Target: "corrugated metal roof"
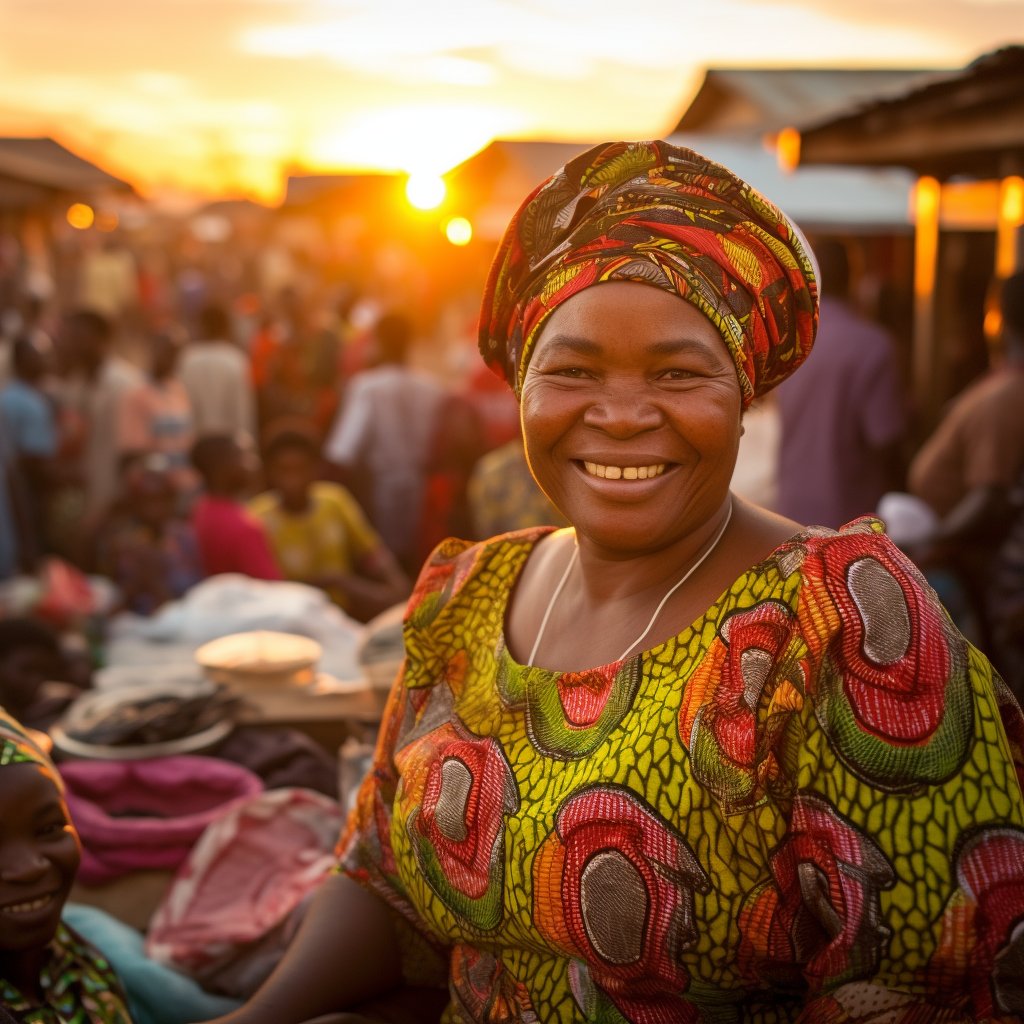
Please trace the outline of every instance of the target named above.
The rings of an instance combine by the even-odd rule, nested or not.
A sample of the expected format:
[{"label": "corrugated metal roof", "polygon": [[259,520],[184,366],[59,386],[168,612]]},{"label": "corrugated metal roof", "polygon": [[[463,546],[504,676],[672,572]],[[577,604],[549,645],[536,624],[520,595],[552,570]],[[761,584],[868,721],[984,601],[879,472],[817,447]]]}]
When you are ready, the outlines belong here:
[{"label": "corrugated metal roof", "polygon": [[676,126],[674,132],[744,131],[754,133],[776,131],[786,126],[808,124],[839,113],[860,102],[906,91],[910,83],[927,81],[938,72],[920,69],[748,68],[709,68],[694,98]]}]

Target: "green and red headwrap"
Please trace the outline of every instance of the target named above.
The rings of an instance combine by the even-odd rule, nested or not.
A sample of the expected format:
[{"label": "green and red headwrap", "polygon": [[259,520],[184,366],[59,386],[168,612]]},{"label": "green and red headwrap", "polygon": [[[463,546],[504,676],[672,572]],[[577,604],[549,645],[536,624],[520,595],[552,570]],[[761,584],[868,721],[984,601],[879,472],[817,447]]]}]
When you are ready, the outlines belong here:
[{"label": "green and red headwrap", "polygon": [[583,153],[533,191],[515,214],[505,232],[489,274],[481,313],[479,339],[483,358],[519,395],[534,344],[547,318],[562,303],[585,288],[607,281],[637,281],[661,288],[695,305],[719,330],[736,366],[745,407],[791,374],[810,352],[817,324],[818,289],[812,255],[800,232],[779,209],[729,170],[687,149],[657,141],[607,143]]},{"label": "green and red headwrap", "polygon": [[60,792],[64,792],[64,783],[53,761],[25,728],[0,707],[0,767],[24,763],[36,764],[50,777]]}]

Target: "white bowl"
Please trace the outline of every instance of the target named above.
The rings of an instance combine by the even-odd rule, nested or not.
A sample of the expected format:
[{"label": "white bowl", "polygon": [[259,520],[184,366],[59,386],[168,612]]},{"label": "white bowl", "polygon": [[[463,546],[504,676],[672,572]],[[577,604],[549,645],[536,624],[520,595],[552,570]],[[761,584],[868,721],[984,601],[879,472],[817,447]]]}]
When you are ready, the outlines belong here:
[{"label": "white bowl", "polygon": [[209,678],[238,690],[266,686],[307,686],[315,680],[315,667],[322,654],[322,647],[317,641],[301,635],[264,630],[233,634],[209,642],[196,649],[195,658]]}]

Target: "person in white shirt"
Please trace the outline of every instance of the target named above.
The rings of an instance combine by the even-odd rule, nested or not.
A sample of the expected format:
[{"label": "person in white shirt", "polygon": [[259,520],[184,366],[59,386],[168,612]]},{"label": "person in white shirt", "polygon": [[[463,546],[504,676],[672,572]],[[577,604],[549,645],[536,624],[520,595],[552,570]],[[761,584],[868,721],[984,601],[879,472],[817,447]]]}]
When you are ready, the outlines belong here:
[{"label": "person in white shirt", "polygon": [[209,304],[200,311],[198,335],[185,349],[181,357],[178,374],[186,389],[192,409],[195,438],[216,435],[232,435],[243,432],[255,439],[256,435],[255,405],[249,362],[246,355],[231,339],[231,322],[226,308],[216,304]]}]

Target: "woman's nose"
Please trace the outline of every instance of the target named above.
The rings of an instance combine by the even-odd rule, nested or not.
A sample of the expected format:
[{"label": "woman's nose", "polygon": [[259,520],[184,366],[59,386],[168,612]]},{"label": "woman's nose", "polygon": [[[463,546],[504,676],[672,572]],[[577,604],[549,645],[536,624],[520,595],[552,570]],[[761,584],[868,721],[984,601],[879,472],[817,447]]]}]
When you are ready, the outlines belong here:
[{"label": "woman's nose", "polygon": [[587,409],[584,415],[584,421],[587,425],[618,437],[627,437],[659,427],[663,421],[663,413],[640,388],[626,384],[612,384],[606,382],[602,387],[599,395]]}]

